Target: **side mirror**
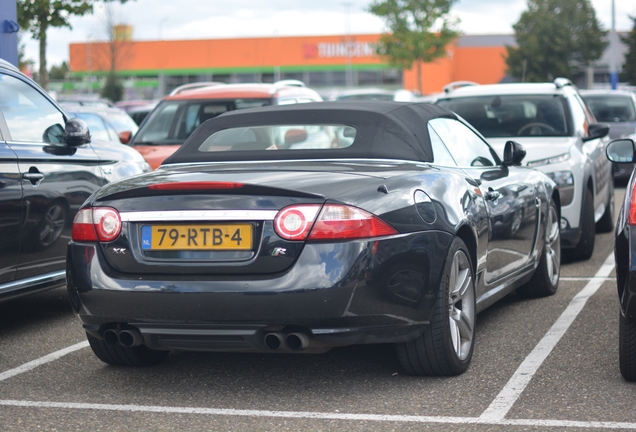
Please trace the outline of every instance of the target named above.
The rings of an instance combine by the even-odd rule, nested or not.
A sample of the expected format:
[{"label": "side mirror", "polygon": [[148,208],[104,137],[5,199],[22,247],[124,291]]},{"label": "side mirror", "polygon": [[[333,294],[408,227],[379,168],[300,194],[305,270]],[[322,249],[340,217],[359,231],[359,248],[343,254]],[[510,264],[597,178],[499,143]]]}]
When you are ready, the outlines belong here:
[{"label": "side mirror", "polygon": [[70,118],[66,123],[64,134],[65,141],[67,146],[74,147],[78,147],[83,145],[91,141],[91,137],[89,129],[87,124],[82,120],[78,118]]},{"label": "side mirror", "polygon": [[132,132],[130,131],[124,131],[119,133],[119,139],[122,144],[127,144],[131,141],[132,137]]},{"label": "side mirror", "polygon": [[607,136],[609,132],[609,125],[602,123],[595,123],[588,126],[588,136],[583,138],[584,142],[603,137]]},{"label": "side mirror", "polygon": [[514,141],[507,141],[504,148],[503,157],[503,164],[506,166],[520,166],[522,161],[526,155],[526,151],[522,145]]},{"label": "side mirror", "polygon": [[630,163],[634,162],[635,156],[634,141],[630,139],[619,139],[613,141],[609,143],[606,149],[606,155],[609,160],[616,163]]}]

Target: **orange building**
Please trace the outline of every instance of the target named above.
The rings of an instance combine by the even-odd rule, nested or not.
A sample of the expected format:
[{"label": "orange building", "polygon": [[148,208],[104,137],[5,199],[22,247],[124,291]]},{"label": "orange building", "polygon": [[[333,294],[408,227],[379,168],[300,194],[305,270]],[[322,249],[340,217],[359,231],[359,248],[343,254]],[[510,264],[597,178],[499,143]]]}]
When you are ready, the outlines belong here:
[{"label": "orange building", "polygon": [[[110,69],[111,58],[116,57],[116,71],[137,87],[157,87],[164,93],[181,84],[199,81],[250,82],[257,81],[270,82],[282,79],[300,79],[313,88],[328,88],[374,86],[418,90],[415,68],[405,71],[395,70],[386,61],[375,54],[374,45],[379,38],[379,34],[360,34],[348,36],[321,36],[191,40],[119,41],[113,57],[108,42],[74,43],[70,45],[70,69],[77,76],[101,75]],[[497,36],[460,36],[449,49],[446,58],[422,66],[422,88],[424,94],[439,92],[448,82],[464,80],[485,84],[501,82],[505,75],[505,45],[515,43],[512,36],[501,35]]]}]

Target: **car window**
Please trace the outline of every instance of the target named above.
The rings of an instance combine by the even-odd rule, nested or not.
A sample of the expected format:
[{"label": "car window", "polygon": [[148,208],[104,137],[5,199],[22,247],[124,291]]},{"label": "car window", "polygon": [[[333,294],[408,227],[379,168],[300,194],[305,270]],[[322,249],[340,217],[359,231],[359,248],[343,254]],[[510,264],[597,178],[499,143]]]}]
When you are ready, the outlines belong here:
[{"label": "car window", "polygon": [[592,115],[587,115],[587,109],[584,103],[578,98],[575,96],[571,98],[572,102],[571,104],[572,118],[574,129],[583,135],[586,136],[588,132],[588,127],[592,120]]},{"label": "car window", "polygon": [[134,138],[134,144],[142,144],[146,143],[171,145],[183,143],[199,125],[228,111],[271,105],[271,99],[236,99],[227,100],[166,101],[162,103],[155,109]]},{"label": "car window", "polygon": [[611,123],[636,121],[636,114],[633,100],[630,96],[616,95],[584,95],[583,99],[596,118],[600,122],[609,122]]},{"label": "car window", "polygon": [[113,111],[108,112],[104,113],[104,115],[109,123],[118,133],[120,132],[129,131],[133,134],[137,133],[138,127],[134,120],[126,113],[120,113]]},{"label": "car window", "polygon": [[539,136],[571,136],[568,126],[564,97],[556,95],[530,95],[494,95],[440,99],[437,104],[456,113],[478,130],[484,137]]},{"label": "car window", "polygon": [[356,131],[354,127],[332,124],[310,125],[300,124],[293,125],[276,125],[232,128],[215,132],[198,147],[200,152],[222,151],[271,150],[333,149],[349,147],[355,139]]},{"label": "car window", "polygon": [[109,134],[106,126],[101,118],[95,114],[82,112],[80,113],[73,113],[72,115],[85,121],[89,128],[91,135],[93,139],[108,141],[113,141],[112,137]]},{"label": "car window", "polygon": [[63,129],[65,123],[63,115],[53,104],[34,88],[22,81],[9,75],[0,74],[0,107],[8,127],[12,140],[24,142],[48,142],[51,134],[45,132],[49,127],[57,125]]},{"label": "car window", "polygon": [[448,149],[459,167],[473,167],[494,166],[498,164],[498,159],[489,145],[478,136],[475,132],[459,121],[452,119],[440,118],[430,120],[429,125],[431,126]]},{"label": "car window", "polygon": [[433,160],[434,164],[438,165],[447,166],[456,166],[457,164],[444,144],[439,136],[429,123],[428,128],[432,148],[433,152]]}]

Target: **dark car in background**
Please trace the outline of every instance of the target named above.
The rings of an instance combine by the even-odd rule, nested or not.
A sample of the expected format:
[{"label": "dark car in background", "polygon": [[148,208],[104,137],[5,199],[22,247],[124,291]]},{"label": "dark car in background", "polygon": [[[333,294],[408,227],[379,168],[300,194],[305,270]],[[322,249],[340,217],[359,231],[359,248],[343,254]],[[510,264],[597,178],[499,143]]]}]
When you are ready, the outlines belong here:
[{"label": "dark car in background", "polygon": [[78,210],[87,198],[108,182],[144,172],[150,169],[139,153],[126,145],[90,140],[90,132],[81,120],[73,119],[45,92],[35,83],[7,62],[0,60],[0,301],[39,290],[64,285],[66,246],[71,237],[71,223]]},{"label": "dark car in background", "polygon": [[[620,306],[619,325],[619,361],[621,374],[627,381],[636,381],[636,262],[634,258],[636,254],[636,177],[633,171],[627,186],[623,202],[617,218],[615,236],[614,256],[616,264],[616,279]],[[633,139],[624,139],[612,141],[607,148],[607,156],[613,163],[636,163],[636,147]]]},{"label": "dark car in background", "polygon": [[[352,344],[394,343],[400,364],[408,374],[441,376],[461,374],[468,368],[475,344],[475,314],[513,291],[528,297],[549,296],[557,291],[560,272],[560,197],[554,181],[538,170],[520,166],[526,152],[518,143],[508,142],[501,159],[480,135],[451,112],[430,104],[343,101],[268,107],[229,112],[201,124],[159,170],[105,186],[83,205],[75,219],[67,257],[69,296],[95,355],[107,364],[144,366],[162,361],[171,350],[312,353]],[[494,221],[516,225],[493,235]],[[520,211],[526,216],[515,222],[514,214]]]},{"label": "dark car in background", "polygon": [[164,160],[180,147],[190,135],[200,124],[225,112],[255,107],[322,101],[321,96],[313,90],[288,80],[270,84],[227,84],[211,83],[202,87],[183,87],[174,91],[160,102],[144,122],[130,144],[144,156],[152,168],[156,169]]},{"label": "dark car in background", "polygon": [[[624,90],[580,90],[581,96],[598,121],[606,123],[610,126],[609,135],[611,139],[616,139],[636,135],[636,93]],[[631,175],[634,166],[633,164],[613,163],[613,178],[626,181]]]}]

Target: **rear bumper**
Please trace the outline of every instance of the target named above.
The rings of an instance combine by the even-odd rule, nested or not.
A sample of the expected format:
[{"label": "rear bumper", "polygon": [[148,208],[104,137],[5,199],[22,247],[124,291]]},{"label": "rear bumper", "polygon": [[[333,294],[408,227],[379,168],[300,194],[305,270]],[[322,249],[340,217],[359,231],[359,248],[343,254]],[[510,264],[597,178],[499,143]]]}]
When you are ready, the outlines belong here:
[{"label": "rear bumper", "polygon": [[432,231],[379,240],[325,244],[307,244],[295,264],[287,272],[260,278],[236,275],[224,277],[164,275],[159,279],[151,275],[130,277],[116,272],[109,267],[99,248],[91,244],[69,243],[67,259],[67,284],[72,305],[88,332],[101,339],[106,329],[133,327],[140,331],[147,346],[157,349],[169,349],[219,351],[256,351],[266,349],[263,336],[272,332],[287,334],[298,331],[309,336],[315,348],[364,343],[381,343],[411,340],[421,333],[430,320],[448,247],[452,239],[450,234]]}]

